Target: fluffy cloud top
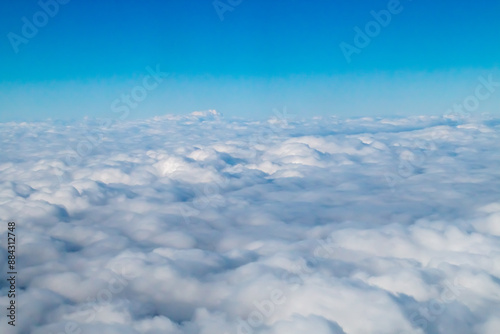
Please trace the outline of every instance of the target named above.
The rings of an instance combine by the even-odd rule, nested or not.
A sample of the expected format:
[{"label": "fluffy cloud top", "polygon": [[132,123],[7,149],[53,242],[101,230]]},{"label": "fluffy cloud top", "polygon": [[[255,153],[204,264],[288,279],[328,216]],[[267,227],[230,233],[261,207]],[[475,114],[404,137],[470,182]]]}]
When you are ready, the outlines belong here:
[{"label": "fluffy cloud top", "polygon": [[[493,119],[458,119],[439,117],[337,119],[333,117],[289,120],[281,114],[266,121],[226,120],[213,111],[183,116],[168,116],[139,121],[62,123],[0,123],[0,218],[16,221],[19,305],[16,333],[190,333],[350,333],[473,333],[496,334],[500,325],[500,168],[500,121]],[[1,271],[7,272],[6,228],[2,230]],[[0,306],[5,311],[8,286],[5,280],[0,283]],[[15,333],[1,316],[0,332]]]}]

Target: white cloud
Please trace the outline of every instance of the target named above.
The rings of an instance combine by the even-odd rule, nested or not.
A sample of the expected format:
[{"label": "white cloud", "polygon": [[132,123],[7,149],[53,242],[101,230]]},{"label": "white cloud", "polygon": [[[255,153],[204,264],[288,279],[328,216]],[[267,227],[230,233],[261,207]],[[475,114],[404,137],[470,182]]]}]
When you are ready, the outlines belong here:
[{"label": "white cloud", "polygon": [[[266,333],[474,333],[494,333],[500,321],[496,312],[500,301],[500,232],[499,121],[424,116],[400,119],[365,118],[347,119],[320,117],[305,120],[267,121],[224,120],[215,110],[114,124],[104,130],[88,119],[85,124],[49,122],[0,124],[0,217],[17,222],[19,311],[19,333],[79,332],[84,333]],[[3,242],[0,266],[7,272],[7,251]],[[2,282],[0,304],[5,310],[7,285]],[[8,324],[0,322],[0,332],[10,333]],[[90,142],[88,133],[103,141]]]}]

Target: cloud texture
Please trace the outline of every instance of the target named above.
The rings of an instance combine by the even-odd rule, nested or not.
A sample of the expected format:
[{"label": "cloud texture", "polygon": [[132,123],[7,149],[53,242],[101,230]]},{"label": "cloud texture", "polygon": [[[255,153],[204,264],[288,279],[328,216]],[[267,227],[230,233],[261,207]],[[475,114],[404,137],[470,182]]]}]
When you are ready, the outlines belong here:
[{"label": "cloud texture", "polygon": [[[496,334],[500,325],[500,130],[500,121],[492,119],[437,117],[339,119],[334,117],[291,119],[280,113],[265,121],[226,120],[215,112],[199,112],[186,116],[165,116],[141,121],[115,122],[88,120],[78,123],[41,122],[0,124],[0,218],[16,221],[19,303],[18,333],[148,333],[229,333],[350,333],[475,333]],[[7,272],[6,233],[2,229],[1,272]],[[0,306],[5,311],[7,281],[0,282]],[[0,324],[0,333],[14,333],[4,320]]]}]

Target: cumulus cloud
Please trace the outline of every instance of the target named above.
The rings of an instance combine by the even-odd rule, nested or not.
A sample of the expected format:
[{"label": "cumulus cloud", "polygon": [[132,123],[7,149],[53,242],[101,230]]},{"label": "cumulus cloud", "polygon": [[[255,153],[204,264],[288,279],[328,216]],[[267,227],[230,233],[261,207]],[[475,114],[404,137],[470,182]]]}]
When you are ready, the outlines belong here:
[{"label": "cumulus cloud", "polygon": [[[170,115],[143,120],[110,123],[91,120],[72,122],[0,123],[0,217],[17,223],[18,301],[19,313],[15,333],[226,333],[360,333],[497,333],[500,320],[497,310],[500,305],[500,169],[500,124],[499,120],[424,116],[398,119],[317,117],[308,119],[272,118],[266,121],[228,120],[213,110],[182,116]],[[1,271],[7,272],[6,229],[2,230]],[[2,310],[8,304],[6,280],[0,283]],[[1,333],[14,333],[4,320],[0,324]]]}]

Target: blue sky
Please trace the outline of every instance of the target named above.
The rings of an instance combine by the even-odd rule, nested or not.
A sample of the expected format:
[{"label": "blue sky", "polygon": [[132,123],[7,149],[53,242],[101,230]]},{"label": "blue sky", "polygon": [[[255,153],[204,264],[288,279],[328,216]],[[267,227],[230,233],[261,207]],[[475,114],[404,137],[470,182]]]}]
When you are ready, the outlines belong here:
[{"label": "blue sky", "polygon": [[[58,6],[53,16],[41,14],[42,8],[36,1],[2,2],[0,6],[0,121],[63,118],[100,117],[109,112],[112,102],[141,83],[148,66],[169,74],[129,115],[134,119],[167,113],[184,113],[202,109],[217,109],[227,116],[272,115],[272,108],[286,107],[298,114],[377,115],[443,113],[447,107],[474,92],[478,76],[492,74],[497,80],[500,55],[500,2],[402,0],[399,5],[386,1],[305,1],[221,0],[218,5],[230,10],[218,13],[213,1],[168,0],[164,1],[91,1],[72,0]],[[390,16],[390,22],[373,32],[368,45],[357,48],[347,61],[339,46],[343,42],[355,47],[356,27],[365,33],[368,22],[375,21],[372,11],[378,12],[396,8]],[[23,34],[24,16],[30,24],[39,19],[38,32],[27,38]],[[494,97],[481,105],[481,111],[495,112],[496,101]],[[54,9],[53,1],[40,1],[49,4],[49,11]]]}]

